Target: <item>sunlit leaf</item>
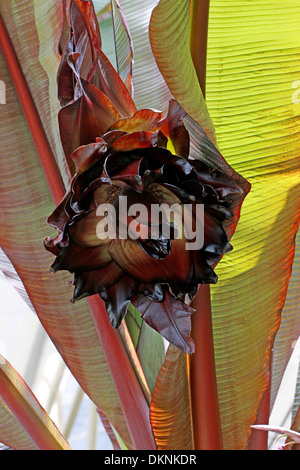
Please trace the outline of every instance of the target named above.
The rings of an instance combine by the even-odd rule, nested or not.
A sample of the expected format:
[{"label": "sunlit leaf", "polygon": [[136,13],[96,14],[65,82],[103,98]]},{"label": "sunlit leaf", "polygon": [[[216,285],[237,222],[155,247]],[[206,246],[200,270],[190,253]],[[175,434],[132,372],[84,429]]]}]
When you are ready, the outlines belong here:
[{"label": "sunlit leaf", "polygon": [[[211,288],[215,351],[221,421],[225,449],[239,449],[245,447],[268,384],[271,350],[280,321],[294,256],[294,240],[299,224],[299,107],[293,103],[291,88],[299,70],[299,30],[300,14],[299,5],[296,1],[268,3],[259,0],[249,3],[230,1],[211,1],[208,33],[207,106],[215,127],[219,149],[228,163],[253,185],[243,207],[237,231],[232,239],[233,251],[225,256],[216,269],[219,279],[218,283]],[[188,113],[195,112],[189,98],[197,87],[190,84],[193,74],[187,49],[180,55],[180,34],[186,48],[187,39],[184,35],[184,24],[188,29],[189,15],[188,2],[173,2],[162,0],[154,11],[150,27],[151,43],[159,66],[173,94]],[[299,330],[299,317],[294,296],[294,307],[286,311],[292,331],[284,335],[284,354],[281,360],[281,375],[292,344]],[[205,129],[207,113],[194,119]],[[198,110],[204,110],[202,98],[198,93],[199,102],[194,98]],[[192,144],[195,159],[200,147]],[[207,158],[205,151],[200,158]]]},{"label": "sunlit leaf", "polygon": [[[219,148],[233,168],[251,182],[252,188],[244,203],[239,224],[232,240],[234,250],[221,262],[216,270],[219,276],[219,283],[211,288],[215,349],[220,409],[225,448],[243,448],[249,435],[249,426],[254,423],[269,379],[269,362],[274,338],[279,326],[294,257],[294,238],[298,230],[300,205],[299,190],[299,137],[300,109],[292,100],[292,82],[298,78],[300,63],[300,43],[299,39],[300,13],[299,3],[294,1],[269,3],[257,0],[250,3],[230,1],[211,1],[208,37],[207,104],[216,129]],[[299,315],[297,309],[288,309],[285,313],[294,326],[294,333],[299,327]],[[289,352],[293,335],[286,341],[285,350]]]},{"label": "sunlit leaf", "polygon": [[31,450],[35,449],[44,450],[70,450],[69,445],[63,437],[24,381],[12,366],[0,355],[0,442],[4,443],[8,446],[17,450]]},{"label": "sunlit leaf", "polygon": [[188,383],[188,369],[187,356],[172,345],[170,345],[167,352],[165,361],[158,376],[157,382],[150,408],[150,417],[153,431],[158,449],[161,450],[193,450],[193,444],[191,422],[191,413]]},{"label": "sunlit leaf", "polygon": [[1,398],[0,400],[0,436],[1,442],[9,447],[9,448],[17,450],[38,450],[38,448],[19,422],[11,412],[5,403]]},{"label": "sunlit leaf", "polygon": [[215,137],[214,128],[208,112],[207,108],[198,80],[191,55],[189,46],[190,30],[190,20],[189,16],[190,6],[190,0],[179,0],[175,1],[161,0],[153,11],[149,28],[150,41],[157,64],[171,92],[174,97],[184,109],[197,123],[201,125],[209,137],[214,141]]}]

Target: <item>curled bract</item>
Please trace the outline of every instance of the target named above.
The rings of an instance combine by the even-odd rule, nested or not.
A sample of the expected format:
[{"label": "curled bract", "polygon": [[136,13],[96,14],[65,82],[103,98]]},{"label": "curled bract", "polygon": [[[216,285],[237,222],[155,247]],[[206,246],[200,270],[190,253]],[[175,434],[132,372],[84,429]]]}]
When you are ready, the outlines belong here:
[{"label": "curled bract", "polygon": [[193,299],[199,284],[217,282],[213,268],[225,253],[231,250],[230,239],[237,223],[242,202],[249,189],[249,184],[228,165],[198,124],[191,120],[175,100],[170,101],[167,114],[151,109],[137,109],[126,87],[101,50],[100,34],[92,3],[73,0],[70,7],[69,18],[72,32],[63,52],[58,77],[59,98],[63,107],[59,114],[60,133],[65,153],[74,166],[74,174],[69,191],[47,221],[58,231],[58,237],[45,239],[45,247],[56,256],[52,271],[67,270],[74,274],[74,288],[73,301],[98,293],[104,301],[112,325],[118,328],[131,302],[139,310],[144,320],[183,352],[193,353],[194,345],[190,335],[190,318],[193,310],[185,303],[186,295]]}]

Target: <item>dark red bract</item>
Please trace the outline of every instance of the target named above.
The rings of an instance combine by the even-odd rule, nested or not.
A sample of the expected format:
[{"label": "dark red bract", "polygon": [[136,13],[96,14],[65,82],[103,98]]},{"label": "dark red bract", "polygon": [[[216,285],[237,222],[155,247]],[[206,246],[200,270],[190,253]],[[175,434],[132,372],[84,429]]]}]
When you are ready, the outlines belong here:
[{"label": "dark red bract", "polygon": [[[216,283],[217,277],[212,269],[224,254],[231,249],[229,241],[238,219],[241,204],[249,188],[248,183],[231,169],[198,125],[189,118],[175,100],[170,101],[168,115],[147,108],[137,111],[128,91],[101,50],[100,36],[91,3],[72,1],[70,11],[71,37],[64,50],[58,77],[59,95],[63,107],[59,115],[60,132],[66,156],[74,164],[75,172],[70,189],[61,203],[47,221],[58,230],[58,237],[45,239],[45,247],[57,257],[52,266],[53,271],[67,270],[74,274],[74,301],[90,295],[99,294],[104,301],[112,326],[119,327],[131,301],[147,323],[184,352],[191,353],[194,347],[190,334],[190,317],[192,310],[185,302],[186,295],[193,297],[200,283]],[[174,203],[182,215],[184,206],[189,204],[188,223],[191,228],[197,221],[197,204],[204,205],[204,244],[199,250],[185,249],[189,233],[169,219],[170,232],[167,237],[158,220],[129,215],[135,204],[142,204],[150,211],[151,206],[165,204],[170,208]],[[99,217],[96,210],[104,204],[112,204],[117,214],[116,237],[99,238]],[[134,226],[138,225],[139,236],[121,238],[120,231]],[[190,139],[196,139],[198,151],[190,157]],[[121,196],[126,197],[129,213],[120,211]],[[158,236],[152,238],[150,228],[154,225],[159,227]],[[176,239],[177,229],[182,230],[183,236]]]}]

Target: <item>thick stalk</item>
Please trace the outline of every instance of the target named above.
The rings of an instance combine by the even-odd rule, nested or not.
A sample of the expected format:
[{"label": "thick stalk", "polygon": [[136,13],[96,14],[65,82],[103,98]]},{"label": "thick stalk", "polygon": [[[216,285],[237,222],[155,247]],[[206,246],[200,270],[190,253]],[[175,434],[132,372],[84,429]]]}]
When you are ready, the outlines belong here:
[{"label": "thick stalk", "polygon": [[196,310],[192,316],[192,336],[195,342],[195,352],[190,358],[190,376],[192,415],[193,422],[194,444],[196,450],[222,450],[222,437],[219,412],[215,367],[212,323],[211,314],[210,289],[210,285],[203,285],[200,288],[191,305]]},{"label": "thick stalk", "polygon": [[122,407],[135,450],[152,450],[156,449],[149,418],[149,407],[143,394],[137,378],[132,368],[120,336],[112,327],[110,323],[102,302],[98,295],[87,298],[99,338],[109,366]]},{"label": "thick stalk", "polygon": [[[216,378],[211,310],[210,293],[210,285],[202,285],[199,290],[192,303],[192,307],[197,311],[192,316],[192,336],[195,342],[195,354],[190,357],[190,365],[191,401],[192,406],[194,441],[195,449],[200,450],[218,450],[223,448],[220,420]],[[191,0],[191,26],[190,45],[191,53],[198,78],[203,94],[205,97],[207,44],[209,7],[209,0]]]},{"label": "thick stalk", "polygon": [[[270,368],[269,379],[269,383],[268,388],[263,399],[261,407],[257,416],[255,424],[268,425],[269,421],[270,411],[271,389],[272,375],[271,373],[272,369],[272,358],[271,356],[269,370]],[[268,450],[268,432],[257,429],[253,429],[248,449],[251,450]]]},{"label": "thick stalk", "polygon": [[[253,429],[251,438],[248,450],[268,450],[268,432],[261,430],[257,429]],[[268,425],[270,412],[270,388],[269,386],[264,398],[258,415],[255,424],[259,424]]]},{"label": "thick stalk", "polygon": [[[131,365],[118,333],[110,326],[104,305],[100,298],[89,300],[89,305],[98,335],[112,375],[132,440],[135,449],[156,449],[149,419],[149,408]],[[36,108],[8,33],[0,15],[0,44],[29,128],[55,204],[56,205],[61,201],[65,193],[65,189],[56,166],[54,158],[48,142]]]}]

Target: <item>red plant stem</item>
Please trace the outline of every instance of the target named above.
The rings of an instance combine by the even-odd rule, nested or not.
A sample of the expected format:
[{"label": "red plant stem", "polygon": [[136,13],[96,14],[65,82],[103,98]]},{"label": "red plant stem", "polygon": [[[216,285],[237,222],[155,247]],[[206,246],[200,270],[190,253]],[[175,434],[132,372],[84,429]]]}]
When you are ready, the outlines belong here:
[{"label": "red plant stem", "polygon": [[[104,304],[101,299],[89,299],[89,304],[97,332],[111,372],[134,446],[137,449],[156,449],[149,418],[149,408],[131,365],[118,333],[112,328],[108,320]],[[65,189],[56,166],[54,158],[45,134],[36,108],[6,28],[0,15],[0,44],[21,105],[29,128],[55,204],[57,205],[64,197]]]},{"label": "red plant stem", "polygon": [[219,412],[215,367],[213,337],[210,296],[210,285],[203,285],[200,288],[191,305],[196,310],[192,316],[192,336],[195,341],[195,352],[190,358],[190,375],[191,401],[195,450],[221,450],[223,446]]},{"label": "red plant stem", "polygon": [[46,175],[51,194],[56,204],[60,202],[65,193],[65,188],[59,175],[55,161],[37,111],[30,91],[25,79],[20,65],[13,46],[1,16],[0,14],[0,45],[17,93],[30,131],[43,168]]},{"label": "red plant stem", "polygon": [[[271,373],[272,365],[272,357],[271,357],[269,369],[270,369],[269,379],[269,383],[268,388],[263,399],[255,424],[259,424],[268,425],[269,421],[270,411],[271,389],[271,385],[272,377]],[[253,429],[250,441],[248,448],[250,450],[268,450],[268,432],[257,429]]]},{"label": "red plant stem", "polygon": [[[195,354],[190,357],[190,391],[192,410],[194,445],[196,450],[219,450],[223,448],[218,399],[215,365],[212,322],[211,314],[210,285],[204,285],[200,288],[191,305],[196,310],[192,317],[192,336],[195,342]],[[209,0],[191,0],[191,23],[190,48],[193,61],[203,95],[205,96],[206,73],[207,41],[209,9]]]},{"label": "red plant stem", "polygon": [[98,335],[110,369],[121,404],[135,450],[154,450],[156,449],[149,418],[149,407],[143,394],[135,374],[131,366],[130,361],[125,351],[124,346],[119,335],[112,327],[99,296],[92,296],[87,299],[91,311]]},{"label": "red plant stem", "polygon": [[191,24],[190,47],[192,57],[199,82],[204,97],[205,97],[206,87],[206,70],[207,48],[207,35],[208,29],[209,7],[209,0],[191,0]]},{"label": "red plant stem", "polygon": [[[257,429],[253,429],[251,438],[249,446],[249,450],[268,450],[268,432],[261,430]],[[270,387],[268,387],[258,415],[255,424],[262,424],[266,425],[269,423],[270,405]]]}]

